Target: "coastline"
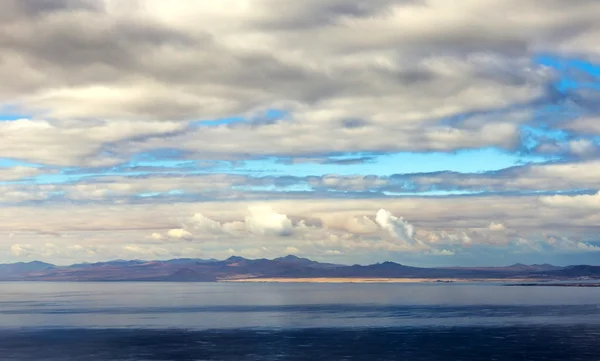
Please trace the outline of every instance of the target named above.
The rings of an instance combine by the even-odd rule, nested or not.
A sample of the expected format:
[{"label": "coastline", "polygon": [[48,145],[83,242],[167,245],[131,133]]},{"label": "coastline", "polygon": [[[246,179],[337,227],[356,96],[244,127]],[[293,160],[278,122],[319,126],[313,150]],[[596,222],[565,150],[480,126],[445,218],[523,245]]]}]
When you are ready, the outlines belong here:
[{"label": "coastline", "polygon": [[217,282],[236,283],[492,283],[515,282],[528,282],[526,281],[540,282],[540,280],[524,279],[520,278],[516,279],[477,279],[455,278],[441,278],[437,279],[429,278],[360,278],[355,278],[250,278],[228,279],[221,279]]},{"label": "coastline", "polygon": [[596,288],[600,287],[600,283],[554,283],[550,282],[548,283],[526,283],[508,284],[504,285],[506,286],[529,287],[536,287],[540,286],[551,287],[575,287],[592,288]]}]

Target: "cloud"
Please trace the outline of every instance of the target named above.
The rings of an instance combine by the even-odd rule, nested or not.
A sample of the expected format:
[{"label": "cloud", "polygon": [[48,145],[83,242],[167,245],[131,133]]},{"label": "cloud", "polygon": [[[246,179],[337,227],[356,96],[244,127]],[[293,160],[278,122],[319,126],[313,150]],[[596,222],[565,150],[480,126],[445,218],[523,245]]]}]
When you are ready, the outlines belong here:
[{"label": "cloud", "polygon": [[301,251],[297,248],[292,246],[287,246],[284,251],[289,254],[297,254]]},{"label": "cloud", "polygon": [[191,240],[193,239],[193,235],[189,231],[182,229],[172,229],[167,232],[167,236],[174,239],[183,240]]},{"label": "cloud", "polygon": [[[366,7],[363,2],[329,0],[321,2],[305,1],[282,15],[270,1],[236,2],[223,7],[179,2],[138,4],[118,5],[114,2],[59,1],[57,6],[21,5],[14,1],[2,2],[3,34],[0,96],[5,106],[13,106],[34,117],[20,133],[19,144],[9,141],[0,152],[36,162],[63,165],[110,165],[124,161],[137,152],[159,148],[180,148],[195,157],[230,158],[278,154],[290,157],[335,152],[379,151],[445,151],[492,146],[515,150],[520,142],[518,125],[532,116],[517,120],[498,111],[545,98],[550,83],[556,78],[553,70],[530,60],[537,52],[595,53],[594,30],[597,3],[585,1],[567,6],[555,1],[546,6],[534,1],[496,1],[483,7],[472,0],[461,4],[460,11],[439,0],[429,0],[426,7],[414,1],[381,1]],[[186,127],[187,121],[208,120],[234,116],[251,118],[267,109],[284,109],[288,117],[263,124],[240,124],[236,126]],[[481,13],[515,14],[536,13],[536,19],[518,16],[481,23]],[[117,123],[124,128],[135,127],[140,138],[131,139],[126,132],[100,129]],[[488,121],[446,122],[450,118],[485,113]],[[74,119],[85,120],[68,131],[63,130]],[[182,122],[161,128],[155,121]],[[9,121],[0,132],[15,132]],[[97,119],[116,121],[98,126]],[[38,120],[42,115],[53,123]]]},{"label": "cloud", "polygon": [[462,173],[445,171],[416,174],[398,174],[383,178],[387,184],[373,189],[378,191],[399,192],[458,191],[493,193],[529,193],[543,191],[553,192],[560,191],[571,191],[575,189],[597,189],[597,180],[600,173],[600,162],[594,158],[589,160],[569,162],[551,162],[539,164],[529,164],[511,167],[496,171],[473,173]]},{"label": "cloud", "polygon": [[[354,256],[399,254],[464,256],[466,248],[475,257],[488,246],[509,254],[516,250],[565,252],[569,249],[593,249],[600,222],[596,193],[600,170],[598,146],[591,137],[598,132],[596,94],[580,85],[594,81],[591,72],[551,63],[554,58],[564,63],[600,61],[599,1],[465,0],[458,6],[445,0],[307,0],[282,6],[275,0],[170,1],[58,0],[53,1],[7,0],[0,2],[0,117],[10,118],[0,123],[0,231],[16,234],[0,251],[0,257],[10,257],[12,244],[21,256],[58,258],[168,257],[199,242],[208,255],[226,255],[229,248],[251,255],[278,255],[295,248],[307,255]],[[548,159],[548,164],[529,164],[483,173],[438,172],[403,175],[403,165],[384,169],[380,156],[393,152],[451,152],[487,148]],[[355,174],[320,174],[331,163],[364,163]],[[551,242],[539,235],[558,230]],[[189,166],[172,165],[181,160],[191,161]],[[246,161],[259,165],[254,168],[239,165]],[[192,160],[211,164],[204,167],[193,165]],[[316,172],[307,161],[321,164]],[[435,197],[409,197],[426,193]],[[50,237],[59,232],[65,240]],[[440,196],[447,193],[470,196]]]},{"label": "cloud", "polygon": [[[297,120],[276,122],[271,124],[256,126],[249,124],[229,126],[203,127],[186,131],[173,136],[141,140],[121,148],[121,152],[139,153],[153,149],[167,148],[174,145],[192,155],[225,159],[237,159],[252,156],[267,156],[273,154],[286,157],[319,153],[339,153],[364,151],[381,152],[404,151],[440,151],[445,152],[460,149],[474,149],[482,147],[491,146],[514,150],[519,142],[519,130],[517,125],[498,121],[478,125],[468,129],[440,125],[404,124],[394,123],[395,116],[384,123],[357,129],[340,129],[334,120],[314,118],[311,114],[297,116]],[[333,104],[334,108],[346,108],[345,104]],[[330,139],[340,139],[334,143]]]},{"label": "cloud", "polygon": [[308,183],[316,189],[323,189],[345,191],[369,191],[376,190],[379,188],[388,184],[388,180],[374,176],[347,176],[343,177],[338,175],[327,175],[320,177],[314,177],[308,178]]},{"label": "cloud", "polygon": [[590,117],[580,116],[567,122],[561,123],[560,128],[583,135],[596,134],[600,134],[600,120],[596,117]]},{"label": "cloud", "polygon": [[455,254],[455,252],[449,250],[443,249],[441,250],[436,250],[430,251],[432,255],[447,256],[454,256]]},{"label": "cloud", "polygon": [[38,175],[53,172],[51,171],[38,168],[20,166],[16,166],[12,167],[0,168],[0,181],[9,181],[20,180],[26,178],[30,178]]},{"label": "cloud", "polygon": [[415,242],[413,238],[414,234],[414,228],[411,224],[406,221],[401,217],[397,217],[392,215],[392,213],[384,209],[380,209],[377,213],[375,220],[380,227],[385,230],[389,232],[392,237],[401,242],[407,244],[412,244]]},{"label": "cloud", "polygon": [[223,227],[220,223],[209,218],[203,215],[198,213],[193,216],[192,221],[192,226],[194,230],[202,232],[202,233],[217,234],[223,233],[225,231]]},{"label": "cloud", "polygon": [[98,247],[89,245],[86,246],[77,244],[63,244],[59,245],[49,242],[41,244],[13,244],[10,248],[11,252],[15,257],[20,258],[45,259],[49,258],[75,260],[80,258],[86,259],[97,256],[100,251]]},{"label": "cloud", "polygon": [[113,200],[131,199],[140,195],[184,196],[192,195],[226,199],[236,194],[230,189],[234,186],[247,183],[248,177],[226,174],[176,174],[151,174],[143,177],[111,176],[105,176],[91,179],[85,178],[77,182],[56,185],[56,188],[64,192],[65,198],[74,200],[85,201],[104,200],[108,201]]},{"label": "cloud", "polygon": [[18,257],[22,256],[27,257],[33,254],[33,249],[31,245],[25,244],[13,244],[10,248],[12,254]]},{"label": "cloud", "polygon": [[16,183],[18,184],[0,184],[0,203],[10,203],[17,204],[32,201],[41,201],[49,199],[56,191],[58,187],[48,184],[37,185],[23,184]]},{"label": "cloud", "polygon": [[246,226],[249,232],[260,235],[273,234],[280,236],[289,236],[293,233],[294,228],[290,219],[286,215],[277,213],[269,206],[257,206],[249,208],[251,215],[246,217],[245,220]]},{"label": "cloud", "polygon": [[[411,174],[395,174],[388,176],[329,175],[304,177],[278,176],[254,177],[252,173],[244,175],[220,173],[201,174],[198,170],[177,169],[162,173],[150,170],[148,174],[128,175],[83,176],[68,183],[58,177],[54,183],[13,182],[0,185],[0,202],[13,203],[33,201],[62,202],[66,200],[81,202],[139,202],[154,203],[158,201],[187,201],[195,199],[212,200],[255,200],[276,199],[284,195],[298,199],[320,197],[394,197],[410,194],[418,195],[438,194],[442,192],[459,193],[506,194],[532,194],[540,192],[567,192],[596,189],[600,168],[600,162],[591,159],[583,161],[531,164],[481,173],[436,172]],[[30,171],[10,171],[5,172],[6,177],[17,178]],[[147,171],[133,169],[129,174]],[[30,174],[43,174],[44,170],[36,171]],[[289,192],[302,187],[302,192]],[[359,221],[368,225],[369,221]]]},{"label": "cloud", "polygon": [[576,253],[581,252],[600,252],[600,247],[580,240],[570,239],[570,238],[557,235],[545,235],[544,240],[546,244],[552,246],[553,248],[561,250],[567,252],[572,252]]},{"label": "cloud", "polygon": [[[472,258],[475,263],[484,259],[492,263],[495,256],[521,254],[539,258],[569,254],[594,252],[598,249],[594,242],[599,218],[594,210],[550,206],[536,202],[536,198],[470,197],[456,199],[334,200],[274,201],[267,208],[264,203],[233,202],[156,204],[152,208],[145,205],[119,204],[109,207],[98,205],[75,205],[55,208],[23,207],[3,208],[3,214],[11,214],[10,218],[4,217],[0,231],[8,241],[8,233],[14,233],[6,247],[13,257],[41,259],[65,264],[77,260],[102,260],[120,258],[160,259],[193,256],[228,258],[230,248],[237,254],[255,257],[277,257],[298,252],[307,257],[336,256],[343,262],[375,261],[399,257],[455,256],[459,259]],[[511,230],[501,230],[498,223],[490,228],[489,219],[504,219],[510,214]],[[253,226],[262,228],[252,231],[246,224],[246,217],[260,217],[264,222],[254,220]],[[417,228],[394,214],[408,214],[418,224]],[[552,241],[542,235],[550,229],[555,229]],[[251,213],[248,208],[263,207],[260,211]],[[448,214],[445,210],[452,207],[456,213]],[[292,221],[293,231],[284,231],[289,225]],[[196,244],[202,244],[202,253],[197,249]],[[49,232],[60,232],[60,237]],[[411,262],[421,262],[416,258]]]},{"label": "cloud", "polygon": [[572,196],[562,195],[557,195],[541,197],[540,200],[543,204],[548,205],[552,207],[571,208],[594,209],[600,208],[600,191],[596,193],[591,195],[576,195]]},{"label": "cloud", "polygon": [[491,231],[505,231],[506,229],[505,225],[501,223],[491,222],[488,228]]},{"label": "cloud", "polygon": [[155,232],[150,235],[150,237],[151,239],[159,241],[164,239],[164,236],[162,234]]},{"label": "cloud", "polygon": [[123,121],[107,122],[80,122],[76,121],[64,122],[52,122],[44,120],[30,119],[21,119],[13,121],[0,121],[0,135],[3,140],[0,146],[0,158],[15,158],[27,162],[66,166],[76,166],[99,167],[113,165],[124,162],[127,158],[127,154],[118,154],[110,152],[111,148],[117,147],[121,142],[128,142],[134,139],[142,139],[146,137],[163,136],[182,129],[186,126],[178,123],[146,121],[142,122]]},{"label": "cloud", "polygon": [[366,234],[375,233],[379,228],[378,224],[370,218],[366,216],[360,217],[351,217],[347,218],[342,227],[349,232],[355,234]]},{"label": "cloud", "polygon": [[171,253],[167,250],[163,248],[154,246],[148,247],[137,245],[127,245],[123,246],[123,251],[130,257],[136,258],[139,257],[151,257],[154,259],[159,258],[163,258],[171,256]]},{"label": "cloud", "polygon": [[[491,62],[486,58],[497,56],[505,62],[514,62],[516,49],[520,56],[526,55],[527,43],[541,40],[530,34],[506,34],[503,24],[487,24],[494,27],[480,38],[466,32],[467,23],[476,26],[481,8],[472,4],[462,5],[460,16],[437,0],[424,7],[411,2],[385,2],[373,7],[376,11],[338,11],[342,9],[365,9],[355,0],[341,6],[337,0],[330,0],[322,4],[313,1],[300,5],[288,18],[275,11],[271,1],[233,4],[225,8],[202,4],[189,5],[179,1],[166,5],[155,2],[144,4],[144,12],[134,6],[116,6],[110,0],[99,6],[57,7],[51,11],[41,10],[33,17],[14,6],[3,5],[3,13],[11,14],[3,24],[6,36],[2,45],[6,55],[4,93],[30,108],[49,110],[54,118],[121,118],[201,119],[245,113],[260,105],[270,105],[288,100],[305,105],[329,99],[358,100],[357,105],[366,106],[366,96],[372,100],[383,94],[406,95],[407,99],[398,104],[415,113],[417,109],[431,109],[431,114],[443,114],[466,107],[488,107],[502,104],[508,99],[526,99],[537,93],[535,79],[528,84],[528,73]],[[448,83],[428,98],[417,98],[409,85],[421,91],[432,87],[434,83]],[[591,21],[570,8],[564,12],[567,21],[578,21],[582,28]],[[422,19],[427,23],[440,15],[445,21],[436,21],[445,25],[438,29],[417,25],[414,19]],[[424,107],[450,95],[454,107]],[[554,17],[553,11],[528,4],[542,18]],[[542,27],[541,33],[559,33],[562,22]],[[323,22],[297,19],[300,14],[319,14],[316,18],[328,17]],[[463,56],[473,54],[466,65],[455,59],[457,50]],[[19,79],[9,73],[15,66],[23,70]],[[486,90],[487,97],[469,97],[470,93]],[[507,11],[512,8],[498,4],[497,12]],[[520,18],[520,26],[534,25]],[[222,27],[222,23],[237,24],[231,27]],[[510,43],[519,45],[508,52]],[[366,38],[364,28],[372,29]],[[491,81],[497,82],[497,87],[490,87]],[[53,75],[40,78],[40,73]]]},{"label": "cloud", "polygon": [[[206,240],[221,237],[236,238],[265,236],[282,237],[289,237],[299,230],[304,230],[308,228],[303,221],[299,222],[294,226],[292,222],[287,215],[275,212],[272,207],[263,205],[248,206],[249,215],[246,215],[242,221],[237,220],[228,222],[220,222],[210,218],[200,213],[195,214],[182,224],[184,228],[171,229],[167,232],[167,236],[172,239],[189,240],[196,238]],[[158,233],[153,233],[152,238],[157,239],[162,235]]]}]

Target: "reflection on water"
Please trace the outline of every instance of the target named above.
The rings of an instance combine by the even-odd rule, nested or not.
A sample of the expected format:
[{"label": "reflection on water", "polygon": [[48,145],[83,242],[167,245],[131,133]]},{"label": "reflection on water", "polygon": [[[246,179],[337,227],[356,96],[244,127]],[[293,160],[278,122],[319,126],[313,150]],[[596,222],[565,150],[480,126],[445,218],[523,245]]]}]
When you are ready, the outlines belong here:
[{"label": "reflection on water", "polygon": [[302,360],[480,360],[600,360],[600,288],[504,287],[499,285],[429,284],[214,284],[192,283],[0,283],[0,354],[3,360]]}]

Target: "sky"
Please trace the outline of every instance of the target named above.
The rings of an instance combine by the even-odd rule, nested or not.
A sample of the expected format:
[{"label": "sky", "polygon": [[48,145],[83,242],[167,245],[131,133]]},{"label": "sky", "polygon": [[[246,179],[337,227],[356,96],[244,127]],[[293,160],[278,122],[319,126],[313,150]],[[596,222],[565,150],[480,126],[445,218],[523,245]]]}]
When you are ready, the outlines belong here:
[{"label": "sky", "polygon": [[600,264],[600,23],[599,0],[308,0],[284,4],[276,0],[165,1],[161,0],[2,0],[0,8],[0,263],[38,260],[58,264],[126,259],[225,258],[234,255],[250,258],[271,258],[292,254],[321,261],[354,264],[392,261],[415,266],[496,266],[517,263]]}]

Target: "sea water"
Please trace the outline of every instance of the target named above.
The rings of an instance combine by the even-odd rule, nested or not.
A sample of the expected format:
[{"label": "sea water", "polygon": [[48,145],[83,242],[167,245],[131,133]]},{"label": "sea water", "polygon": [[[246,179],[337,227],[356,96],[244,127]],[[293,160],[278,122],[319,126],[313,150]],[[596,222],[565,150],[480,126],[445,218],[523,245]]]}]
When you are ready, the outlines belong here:
[{"label": "sea water", "polygon": [[536,287],[510,287],[494,284],[464,284],[416,283],[412,284],[200,283],[99,282],[95,283],[3,282],[0,286],[0,360],[366,360],[573,360],[600,361],[600,288]]}]

